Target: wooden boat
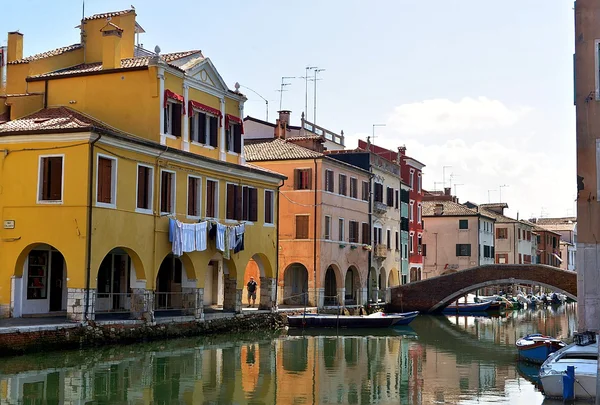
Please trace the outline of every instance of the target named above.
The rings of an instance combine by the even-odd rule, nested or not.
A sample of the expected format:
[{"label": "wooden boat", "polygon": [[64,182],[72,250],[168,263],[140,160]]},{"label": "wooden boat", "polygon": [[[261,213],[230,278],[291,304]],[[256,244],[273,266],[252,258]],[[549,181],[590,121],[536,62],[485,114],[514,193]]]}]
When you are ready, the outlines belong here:
[{"label": "wooden boat", "polygon": [[568,366],[574,366],[574,392],[575,400],[584,399],[588,400],[596,397],[596,386],[598,362],[598,344],[594,336],[589,338],[589,342],[577,342],[569,345],[551,354],[541,366],[539,375],[543,390],[544,395],[549,398],[562,398],[564,389],[563,382],[563,378]]},{"label": "wooden boat", "polygon": [[488,310],[492,302],[490,301],[483,301],[476,303],[463,303],[455,302],[449,305],[443,309],[443,312],[448,313],[454,313],[458,312],[459,313],[466,312],[470,313],[475,312],[480,312]]},{"label": "wooden boat", "polygon": [[552,353],[557,351],[566,346],[566,344],[560,340],[553,337],[540,334],[529,334],[517,340],[516,343],[520,359],[531,363],[542,364],[548,357]]},{"label": "wooden boat", "polygon": [[288,316],[288,323],[289,327],[301,328],[312,327],[360,328],[382,328],[406,325],[419,315],[418,311],[403,313],[387,313],[379,312],[369,315],[346,315],[324,314],[308,314]]}]

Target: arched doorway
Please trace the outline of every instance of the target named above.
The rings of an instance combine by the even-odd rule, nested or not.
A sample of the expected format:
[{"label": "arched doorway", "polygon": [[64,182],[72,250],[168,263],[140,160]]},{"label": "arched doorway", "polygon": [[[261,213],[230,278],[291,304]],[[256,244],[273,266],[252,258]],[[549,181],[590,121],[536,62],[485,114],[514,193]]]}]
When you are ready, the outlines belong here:
[{"label": "arched doorway", "polygon": [[418,281],[421,280],[421,269],[417,267],[411,267],[410,272],[410,282]]},{"label": "arched doorway", "polygon": [[338,301],[337,286],[337,282],[336,278],[335,271],[331,265],[327,269],[325,276],[324,291],[324,305],[335,305],[342,304]]},{"label": "arched doorway", "polygon": [[360,277],[358,270],[355,266],[350,266],[346,272],[344,288],[345,288],[345,305],[360,305],[359,299]]},{"label": "arched doorway", "polygon": [[165,258],[160,265],[156,281],[155,298],[154,302],[155,316],[171,316],[190,315],[194,314],[197,306],[196,291],[196,280],[189,279],[182,259],[186,260],[186,264],[190,265],[190,259],[184,256],[179,257],[169,254]]},{"label": "arched doorway", "polygon": [[24,260],[17,264],[23,263],[22,278],[15,278],[12,302],[13,300],[13,317],[20,317],[24,315],[55,313],[66,311],[67,303],[67,271],[65,259],[61,252],[52,246],[45,244],[40,244],[35,246],[25,254]]},{"label": "arched doorway", "polygon": [[[260,253],[256,253],[251,258],[246,266],[244,273],[244,281],[242,295],[242,306],[251,306],[262,309],[272,309],[275,305],[275,294],[276,282],[272,267],[267,256]],[[248,284],[251,277],[257,285],[253,295],[248,292]],[[254,295],[254,301],[251,300]]]},{"label": "arched doorway", "polygon": [[390,270],[388,277],[387,276],[388,282],[387,287],[391,287],[399,285],[399,277],[398,270],[394,268]]},{"label": "arched doorway", "polygon": [[110,251],[104,258],[99,267],[97,277],[97,291],[95,305],[95,314],[112,313],[129,313],[131,310],[131,272],[132,262],[131,258],[126,251],[120,248],[117,248]]},{"label": "arched doorway", "polygon": [[287,268],[284,272],[284,282],[283,295],[280,300],[287,305],[308,305],[308,270],[303,264],[297,263],[293,263],[287,267]]},{"label": "arched doorway", "polygon": [[223,258],[221,253],[217,253],[209,260],[205,273],[205,277],[203,301],[204,312],[224,311],[235,312],[242,309],[236,307],[237,297],[237,271],[234,261],[230,259],[228,260]]}]

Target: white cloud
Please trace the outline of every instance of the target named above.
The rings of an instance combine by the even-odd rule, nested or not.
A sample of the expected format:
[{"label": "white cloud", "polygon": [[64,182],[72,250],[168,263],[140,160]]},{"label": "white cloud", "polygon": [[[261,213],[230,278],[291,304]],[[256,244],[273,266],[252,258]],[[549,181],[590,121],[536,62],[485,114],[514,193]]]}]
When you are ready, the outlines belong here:
[{"label": "white cloud", "polygon": [[[545,118],[528,114],[533,110],[527,107],[509,108],[500,101],[480,97],[476,98],[464,98],[457,102],[444,99],[429,100],[398,106],[392,112],[385,128],[379,128],[375,144],[394,150],[404,144],[407,148],[407,154],[424,163],[424,187],[432,190],[437,182],[437,190],[442,188],[444,166],[452,166],[446,168],[446,185],[459,184],[456,188],[459,199],[483,203],[488,202],[488,194],[491,202],[499,202],[499,185],[509,185],[502,188],[502,201],[509,203],[509,214],[515,216],[519,212],[521,218],[540,215],[542,211],[549,215],[558,216],[573,214],[575,158],[564,153],[559,161],[555,157],[557,151],[552,142],[564,135],[553,133],[550,124],[538,121]],[[367,133],[347,136],[347,147],[356,147],[357,139],[366,139]],[[543,134],[544,141],[540,143],[540,135],[534,135],[538,131]]]}]

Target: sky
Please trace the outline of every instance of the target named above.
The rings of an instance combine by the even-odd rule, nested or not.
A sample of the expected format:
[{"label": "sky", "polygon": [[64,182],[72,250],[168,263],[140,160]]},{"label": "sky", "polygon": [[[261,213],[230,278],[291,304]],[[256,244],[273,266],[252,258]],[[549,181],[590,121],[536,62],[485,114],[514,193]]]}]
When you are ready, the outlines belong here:
[{"label": "sky", "polygon": [[[509,216],[524,218],[575,215],[576,173],[575,146],[575,109],[573,105],[573,0],[512,0],[492,1],[470,0],[309,0],[289,2],[266,0],[222,0],[216,1],[180,0],[171,3],[151,0],[85,0],[85,14],[122,10],[135,6],[138,23],[147,31],[139,37],[146,50],[159,45],[162,53],[200,49],[213,63],[231,90],[237,81],[248,98],[244,114],[265,120],[267,99],[269,120],[273,122],[280,107],[292,111],[292,124],[298,125],[308,97],[307,120],[314,121],[314,81],[304,81],[307,65],[325,69],[318,73],[316,123],[335,132],[344,131],[347,148],[357,147],[357,140],[375,134],[374,143],[391,149],[406,145],[407,154],[425,164],[423,180],[425,190],[450,187],[462,202],[507,202]],[[2,9],[1,32],[17,30],[24,34],[24,55],[29,55],[79,42],[78,26],[82,13],[82,0],[22,0]]]}]

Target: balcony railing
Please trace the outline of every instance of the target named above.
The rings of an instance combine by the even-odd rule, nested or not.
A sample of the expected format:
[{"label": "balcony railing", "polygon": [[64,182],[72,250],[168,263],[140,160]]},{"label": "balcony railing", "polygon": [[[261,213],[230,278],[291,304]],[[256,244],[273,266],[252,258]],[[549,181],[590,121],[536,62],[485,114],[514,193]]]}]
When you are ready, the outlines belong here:
[{"label": "balcony railing", "polygon": [[387,246],[383,244],[380,244],[376,245],[373,251],[376,258],[385,258],[387,255]]},{"label": "balcony railing", "polygon": [[388,208],[388,205],[382,202],[376,201],[375,200],[373,208],[375,213],[383,213],[387,212]]}]

